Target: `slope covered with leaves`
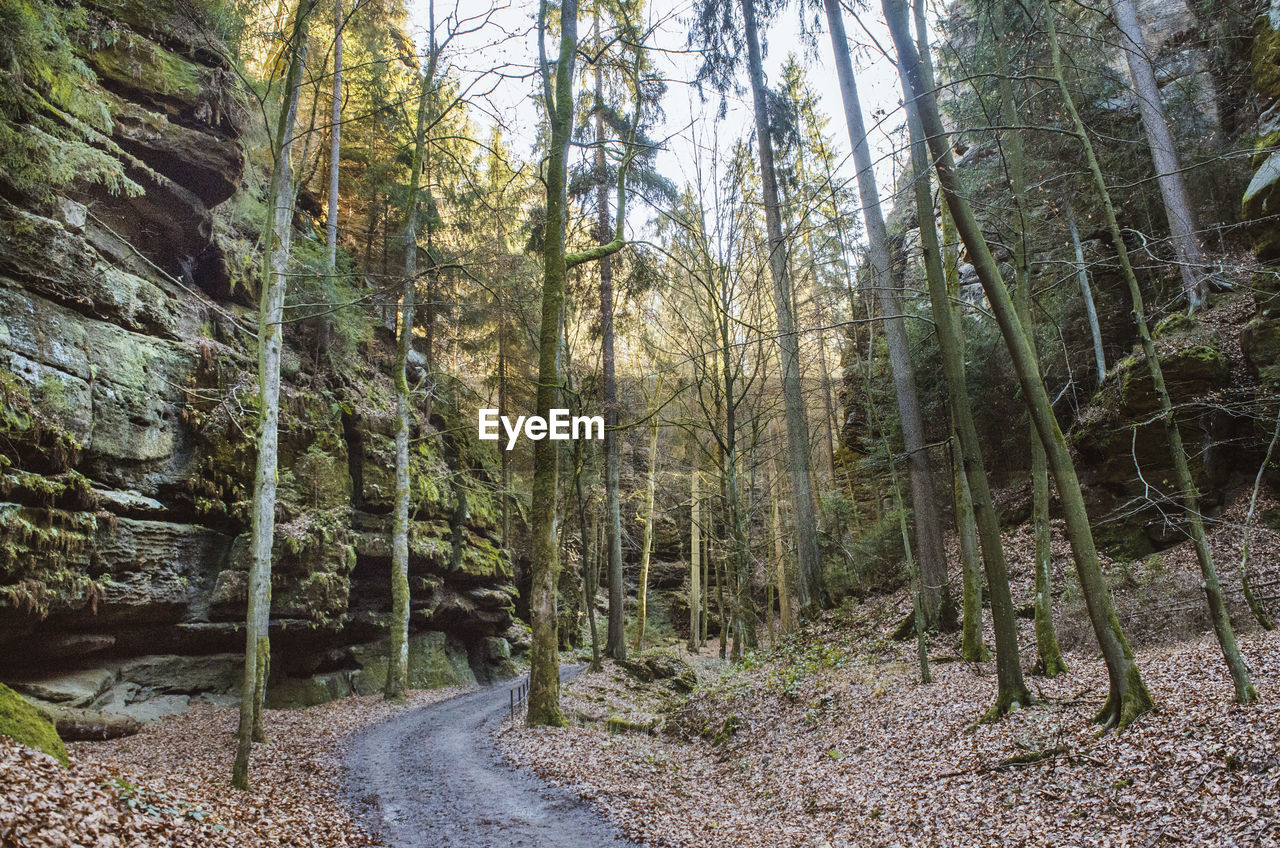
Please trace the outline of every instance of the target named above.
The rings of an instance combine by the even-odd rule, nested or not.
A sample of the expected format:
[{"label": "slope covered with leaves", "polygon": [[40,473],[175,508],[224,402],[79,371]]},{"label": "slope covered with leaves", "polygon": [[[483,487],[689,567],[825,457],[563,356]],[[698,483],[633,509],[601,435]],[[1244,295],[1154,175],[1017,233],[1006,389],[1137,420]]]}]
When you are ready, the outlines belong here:
[{"label": "slope covered with leaves", "polygon": [[[1198,611],[1178,612],[1195,597],[1194,555],[1179,546],[1149,565],[1107,564],[1121,614],[1126,619],[1159,610],[1165,629],[1144,632],[1138,659],[1158,707],[1123,733],[1098,737],[1092,719],[1107,694],[1105,669],[1077,616],[1067,551],[1055,538],[1059,609],[1065,609],[1069,673],[1052,680],[1027,677],[1039,702],[990,725],[977,722],[995,699],[994,663],[960,663],[953,635],[931,640],[933,684],[921,687],[912,644],[886,639],[909,607],[903,592],[842,610],[699,689],[657,719],[651,732],[611,733],[602,722],[584,721],[564,730],[511,728],[501,738],[508,757],[595,802],[633,837],[666,846],[1127,845],[1280,846],[1280,635],[1255,631],[1242,637],[1242,649],[1264,701],[1250,708],[1233,705],[1231,683],[1213,635],[1197,629]],[[599,703],[607,690],[609,712],[626,713],[628,696],[652,711],[652,699],[614,669],[567,684],[568,705]],[[1030,601],[1030,535],[1020,528],[1006,535],[1018,604]],[[1212,543],[1224,567],[1238,556],[1241,501],[1221,515]],[[1274,534],[1264,529],[1253,538],[1259,564],[1277,562]],[[1019,621],[1024,666],[1035,662],[1032,621]],[[1167,590],[1166,604],[1151,607],[1154,592]]]}]

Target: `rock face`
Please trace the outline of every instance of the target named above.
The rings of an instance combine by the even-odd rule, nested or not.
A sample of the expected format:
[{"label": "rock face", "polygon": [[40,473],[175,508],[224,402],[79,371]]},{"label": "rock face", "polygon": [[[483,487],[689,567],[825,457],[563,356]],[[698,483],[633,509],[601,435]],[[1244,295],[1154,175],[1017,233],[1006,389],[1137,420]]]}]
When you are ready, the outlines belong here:
[{"label": "rock face", "polygon": [[[111,112],[113,154],[146,193],[131,197],[73,183],[56,196],[32,198],[0,181],[0,675],[33,696],[74,709],[130,710],[141,719],[183,708],[193,698],[227,696],[238,686],[245,600],[247,510],[254,462],[255,347],[254,247],[262,200],[244,187],[245,153],[238,139],[250,115],[234,92],[233,76],[186,5],[86,0],[90,23],[120,34],[111,44],[79,48],[97,80],[80,83]],[[361,660],[384,633],[389,606],[393,407],[387,372],[390,339],[376,334],[356,346],[338,370],[304,347],[303,329],[291,324],[286,336],[271,636],[274,701],[294,704],[371,688],[377,671]],[[413,460],[415,512],[411,537],[412,627],[423,658],[416,685],[444,685],[509,672],[509,662],[492,644],[512,623],[515,593],[511,558],[498,542],[492,455],[471,437],[448,433],[448,400],[437,400],[434,421],[419,421]]]}]

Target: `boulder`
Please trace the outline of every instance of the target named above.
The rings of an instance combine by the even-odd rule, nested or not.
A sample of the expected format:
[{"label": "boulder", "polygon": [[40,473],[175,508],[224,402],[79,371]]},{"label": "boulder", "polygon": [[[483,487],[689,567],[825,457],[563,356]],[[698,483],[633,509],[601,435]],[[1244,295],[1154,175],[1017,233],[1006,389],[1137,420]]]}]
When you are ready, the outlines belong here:
[{"label": "boulder", "polygon": [[272,709],[299,708],[317,705],[348,696],[352,693],[351,671],[337,671],[304,678],[286,678],[269,685],[266,697],[266,707]]},{"label": "boulder", "polygon": [[[431,689],[474,684],[478,681],[469,663],[466,649],[456,638],[437,631],[428,631],[409,636],[408,686],[412,689]],[[352,674],[352,687],[357,694],[366,695],[382,692],[387,678],[389,640],[382,640],[375,643],[352,647],[351,652],[352,659],[359,669]]]},{"label": "boulder", "polygon": [[136,734],[141,728],[141,722],[133,716],[120,713],[112,713],[66,706],[66,705],[34,701],[32,703],[53,721],[60,737],[65,741],[90,741],[111,739]]},{"label": "boulder", "polygon": [[159,655],[136,658],[122,665],[119,674],[121,680],[164,694],[192,694],[204,692],[229,692],[239,685],[244,666],[243,654],[229,653],[203,656]]},{"label": "boulder", "polygon": [[669,651],[657,649],[649,650],[633,654],[619,663],[630,675],[643,682],[665,681],[676,691],[688,693],[697,685],[696,673],[689,663]]},{"label": "boulder", "polygon": [[87,706],[109,690],[115,682],[116,674],[113,669],[95,668],[55,676],[13,681],[12,686],[16,691],[48,703],[62,705],[73,708]]}]

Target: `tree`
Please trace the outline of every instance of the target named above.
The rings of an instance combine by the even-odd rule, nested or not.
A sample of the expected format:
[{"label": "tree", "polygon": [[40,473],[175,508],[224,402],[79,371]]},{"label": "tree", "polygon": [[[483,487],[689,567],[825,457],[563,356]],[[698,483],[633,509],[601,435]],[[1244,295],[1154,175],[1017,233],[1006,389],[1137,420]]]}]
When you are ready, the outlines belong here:
[{"label": "tree", "polygon": [[942,595],[948,584],[934,482],[929,460],[900,297],[892,280],[886,231],[842,16],[839,0],[824,0],[824,4],[854,160],[868,243],[868,253],[875,292],[880,303],[904,442],[909,460],[909,473],[926,624],[935,628],[939,622]]},{"label": "tree", "polygon": [[[1013,79],[1006,42],[1012,33],[1006,22],[1004,0],[995,0],[991,7],[991,26],[997,71],[997,85],[1001,119],[1006,128],[998,132],[1015,211],[1013,218],[1014,235],[1015,303],[1031,353],[1039,364],[1036,346],[1030,268],[1024,146],[1018,107],[1014,96]],[[1052,619],[1050,501],[1048,472],[1045,448],[1033,424],[1028,424],[1033,498],[1032,525],[1034,541],[1034,615],[1038,660],[1036,668],[1043,676],[1051,678],[1067,669],[1061,655]],[[924,22],[917,19],[917,31]]]},{"label": "tree", "polygon": [[703,45],[707,57],[698,79],[708,79],[723,93],[731,86],[732,70],[745,46],[753,104],[757,153],[768,238],[769,264],[778,335],[781,382],[788,439],[787,462],[792,484],[798,578],[797,586],[801,610],[811,614],[826,603],[814,515],[808,426],[799,373],[799,345],[788,266],[787,245],[782,229],[778,187],[769,122],[768,93],[764,85],[763,66],[755,0],[740,0],[744,28],[739,33],[730,5],[706,0],[701,3],[692,38]]},{"label": "tree", "polygon": [[282,101],[271,139],[273,161],[267,214],[265,258],[261,284],[258,329],[258,355],[259,429],[251,517],[245,664],[241,695],[237,750],[232,773],[233,787],[249,789],[249,766],[252,742],[264,740],[261,721],[270,654],[269,631],[272,556],[277,478],[279,402],[283,315],[292,237],[294,185],[290,162],[306,51],[308,18],[317,0],[301,0],[296,9],[287,45],[289,56]]},{"label": "tree", "polygon": [[1116,217],[1109,190],[1084,125],[1063,74],[1053,9],[1048,6],[1045,16],[1054,79],[1071,120],[1074,132],[1085,154],[1095,187],[1101,199],[1104,218],[1129,291],[1141,345],[1160,411],[1160,422],[1164,432],[1184,513],[1201,572],[1210,618],[1234,684],[1236,701],[1242,704],[1252,703],[1259,698],[1239,649],[1225,604],[1219,577],[1205,534],[1196,485],[1191,473],[1170,397],[1166,387],[1160,362],[1146,318],[1142,294]]},{"label": "tree", "polygon": [[[560,389],[559,358],[561,343],[561,317],[569,268],[617,253],[625,244],[626,173],[631,151],[625,152],[618,171],[616,225],[612,241],[571,254],[566,251],[567,202],[567,162],[572,130],[573,104],[573,70],[577,49],[577,0],[562,0],[560,8],[560,45],[553,76],[551,64],[546,61],[545,36],[549,20],[548,0],[542,0],[537,24],[543,97],[550,130],[545,176],[546,198],[542,254],[543,274],[541,320],[538,336],[538,379],[536,415],[549,419]],[[530,608],[532,639],[527,721],[530,726],[565,724],[559,705],[559,672],[556,609],[556,584],[559,568],[559,550],[555,533],[559,462],[556,442],[544,438],[535,443],[531,512],[531,575]],[[633,47],[638,58],[642,52],[638,39]]]},{"label": "tree", "polygon": [[[957,424],[962,459],[960,477],[973,506],[988,580],[997,662],[997,697],[990,714],[993,718],[1032,701],[1022,676],[1014,610],[998,522],[994,508],[968,396],[963,347],[951,305],[934,216],[927,150],[918,101],[910,97],[904,66],[900,66],[908,120],[914,190],[932,312],[953,418]],[[926,30],[921,11],[916,20],[921,57],[929,56]],[[971,610],[972,600],[965,610],[967,628],[971,629],[970,616],[980,621],[980,606]],[[932,91],[932,72],[927,61],[922,59],[922,75]],[[983,651],[980,629],[977,638],[978,655]],[[927,676],[925,662],[921,660],[922,676]]]},{"label": "tree", "polygon": [[1048,463],[1058,490],[1082,592],[1108,670],[1109,694],[1096,719],[1107,727],[1121,729],[1151,708],[1152,702],[1116,614],[1113,599],[1102,574],[1085,504],[1074,465],[1010,294],[955,173],[953,157],[932,88],[927,85],[918,50],[912,40],[904,0],[883,0],[882,6],[910,91],[905,94],[915,99],[942,192],[991,306],[1012,360],[1024,398],[1046,449]]},{"label": "tree", "polygon": [[690,450],[691,457],[690,468],[691,506],[690,537],[690,583],[688,600],[690,612],[690,634],[688,648],[691,653],[697,653],[701,647],[701,598],[702,566],[701,559],[702,547],[701,504],[699,458],[700,450],[698,446]]},{"label": "tree", "polygon": [[[650,423],[650,434],[648,476],[640,572],[638,587],[636,649],[643,650],[647,621],[648,579],[654,535],[656,476],[659,430],[659,421],[654,416]],[[661,392],[662,380],[658,380],[658,392]],[[651,414],[656,415],[656,409]]]},{"label": "tree", "polygon": [[1123,48],[1143,126],[1154,164],[1186,297],[1192,311],[1204,304],[1206,292],[1205,263],[1197,235],[1194,216],[1187,193],[1176,149],[1160,97],[1160,93],[1138,19],[1134,0],[1113,0],[1112,9],[1116,24],[1123,38]]},{"label": "tree", "polygon": [[429,57],[420,81],[410,180],[406,200],[405,259],[393,371],[396,406],[395,467],[395,496],[392,541],[392,620],[390,634],[388,673],[384,694],[389,700],[402,700],[407,686],[408,664],[408,634],[410,611],[410,589],[408,575],[410,499],[409,439],[412,420],[407,365],[413,337],[416,288],[418,282],[417,261],[420,188],[427,155],[427,120],[429,103],[433,95],[437,51],[434,28],[434,3],[431,8]]}]

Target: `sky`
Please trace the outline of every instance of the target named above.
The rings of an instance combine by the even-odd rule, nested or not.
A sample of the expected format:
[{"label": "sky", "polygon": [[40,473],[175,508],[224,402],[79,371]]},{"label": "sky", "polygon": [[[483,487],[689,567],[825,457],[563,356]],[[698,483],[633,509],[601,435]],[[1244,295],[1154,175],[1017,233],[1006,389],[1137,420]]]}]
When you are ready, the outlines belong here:
[{"label": "sky", "polygon": [[[460,78],[472,81],[484,96],[476,99],[473,119],[484,128],[500,121],[506,138],[520,157],[533,159],[539,119],[536,103],[540,84],[534,73],[538,61],[534,23],[538,9],[537,0],[435,0],[438,29],[449,14],[463,18],[465,31],[450,44],[451,62]],[[652,53],[656,68],[668,82],[664,122],[649,133],[651,138],[667,140],[657,162],[660,171],[679,186],[692,179],[694,158],[700,154],[694,138],[711,139],[714,131],[724,149],[752,129],[750,93],[729,97],[726,114],[718,128],[712,127],[719,101],[718,94],[704,104],[691,82],[701,58],[686,50],[694,0],[650,0],[645,9],[651,23],[659,25],[650,42],[660,49]],[[904,123],[896,69],[875,44],[891,49],[891,42],[877,12],[866,12],[860,18],[866,29],[846,13],[846,29],[851,41],[865,121],[869,129],[881,198],[889,197],[896,180],[890,135]],[[764,34],[766,83],[773,86],[781,79],[781,69],[790,53],[800,56],[823,113],[829,118],[828,131],[845,162],[838,175],[849,181],[855,176],[847,155],[850,148],[829,36],[820,32],[816,52],[805,55],[798,9],[794,3],[771,20]],[[410,25],[416,39],[425,44],[429,0],[410,0]],[[590,35],[590,23],[584,14],[579,23],[580,39]],[[579,72],[575,78],[575,91],[590,82]],[[557,42],[548,35],[548,51],[554,53]],[[690,124],[701,124],[695,134]]]}]

